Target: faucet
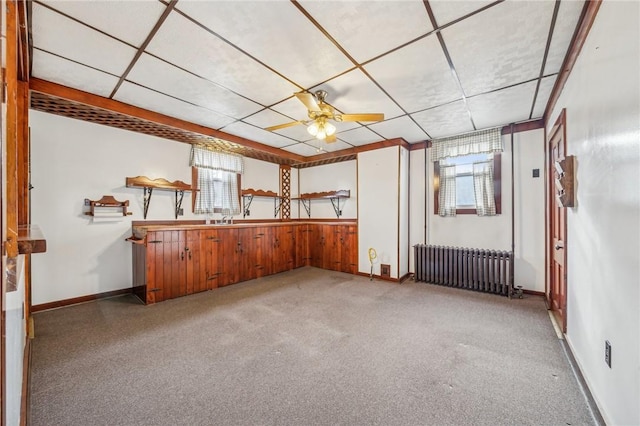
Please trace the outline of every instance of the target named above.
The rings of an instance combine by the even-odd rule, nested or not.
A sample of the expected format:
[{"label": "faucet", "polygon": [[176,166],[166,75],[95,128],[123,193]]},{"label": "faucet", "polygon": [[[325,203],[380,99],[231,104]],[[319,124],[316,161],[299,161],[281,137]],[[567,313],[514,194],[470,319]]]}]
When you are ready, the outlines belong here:
[{"label": "faucet", "polygon": [[222,223],[232,224],[233,222],[233,216],[228,215],[224,215],[221,220],[221,224]]}]

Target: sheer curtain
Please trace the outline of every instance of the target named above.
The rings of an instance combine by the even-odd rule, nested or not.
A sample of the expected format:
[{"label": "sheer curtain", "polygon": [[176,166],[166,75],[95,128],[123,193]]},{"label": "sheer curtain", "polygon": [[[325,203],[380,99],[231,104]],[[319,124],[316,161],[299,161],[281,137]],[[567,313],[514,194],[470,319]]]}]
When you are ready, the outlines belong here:
[{"label": "sheer curtain", "polygon": [[220,213],[224,215],[239,215],[241,211],[239,200],[238,183],[237,177],[244,172],[244,165],[243,156],[211,150],[206,147],[193,145],[191,152],[190,165],[197,168],[198,174],[198,191],[194,210],[195,214],[205,214]]},{"label": "sheer curtain", "polygon": [[448,217],[456,216],[457,201],[456,192],[456,166],[454,165],[446,166],[444,165],[440,167],[439,180],[439,216]]},{"label": "sheer curtain", "polygon": [[493,161],[473,163],[473,176],[475,200],[477,215],[480,216],[491,216],[496,215],[496,208],[494,194]]}]

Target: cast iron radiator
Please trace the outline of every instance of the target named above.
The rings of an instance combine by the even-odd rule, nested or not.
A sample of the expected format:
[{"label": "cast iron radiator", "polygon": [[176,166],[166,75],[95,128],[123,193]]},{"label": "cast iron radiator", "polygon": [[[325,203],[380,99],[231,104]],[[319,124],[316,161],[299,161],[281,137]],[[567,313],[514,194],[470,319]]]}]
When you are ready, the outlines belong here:
[{"label": "cast iron radiator", "polygon": [[419,244],[414,246],[415,254],[415,280],[440,285],[467,289],[503,295],[511,297],[513,293],[513,252],[478,249],[437,246]]}]

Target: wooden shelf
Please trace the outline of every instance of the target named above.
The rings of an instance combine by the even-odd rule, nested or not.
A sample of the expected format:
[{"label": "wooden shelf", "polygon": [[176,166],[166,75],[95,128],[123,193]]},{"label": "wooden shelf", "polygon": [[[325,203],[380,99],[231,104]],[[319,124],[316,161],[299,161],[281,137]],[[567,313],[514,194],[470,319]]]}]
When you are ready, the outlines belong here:
[{"label": "wooden shelf", "polygon": [[283,197],[279,196],[276,192],[264,190],[250,188],[241,190],[241,192],[243,203],[243,218],[249,215],[249,209],[254,197],[274,198],[274,219],[278,214],[280,209],[281,203]]},{"label": "wooden shelf", "polygon": [[179,180],[171,182],[163,178],[151,179],[145,176],[139,176],[135,177],[126,177],[126,187],[139,188],[144,188],[144,219],[146,219],[149,205],[153,189],[156,189],[170,191],[175,191],[176,198],[175,203],[175,217],[177,220],[182,203],[185,191],[192,191],[191,185]]},{"label": "wooden shelf", "polygon": [[85,203],[88,203],[90,207],[90,211],[85,213],[86,215],[95,216],[95,207],[104,207],[117,209],[121,209],[122,215],[125,216],[133,214],[127,211],[129,204],[129,200],[124,201],[120,201],[116,200],[113,196],[108,195],[104,195],[100,200],[93,200],[85,199]]},{"label": "wooden shelf", "polygon": [[340,200],[350,198],[350,190],[338,190],[334,191],[330,191],[309,193],[305,193],[290,199],[301,201],[307,213],[309,218],[311,217],[310,208],[311,200],[316,199],[330,199],[337,217],[339,218],[342,214],[340,207]]}]

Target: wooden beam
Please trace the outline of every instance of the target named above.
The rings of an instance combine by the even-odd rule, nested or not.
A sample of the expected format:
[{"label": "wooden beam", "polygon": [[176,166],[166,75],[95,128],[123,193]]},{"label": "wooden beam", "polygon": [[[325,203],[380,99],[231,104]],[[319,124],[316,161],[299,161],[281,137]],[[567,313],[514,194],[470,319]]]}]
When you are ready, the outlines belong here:
[{"label": "wooden beam", "polygon": [[30,90],[41,93],[117,113],[186,131],[222,139],[251,149],[268,153],[297,162],[305,162],[305,157],[220,131],[207,127],[134,106],[54,83],[36,78],[32,78],[29,83]]},{"label": "wooden beam", "polygon": [[[513,129],[513,133],[517,133],[527,131],[538,129],[542,129],[545,127],[545,123],[543,119],[534,120],[515,124],[514,123]],[[511,126],[504,126],[501,131],[501,135],[507,135],[511,134]]]},{"label": "wooden beam", "polygon": [[603,0],[588,0],[585,4],[578,25],[563,63],[553,88],[546,107],[544,115],[544,122],[548,124],[550,117],[576,61],[585,42]]}]

